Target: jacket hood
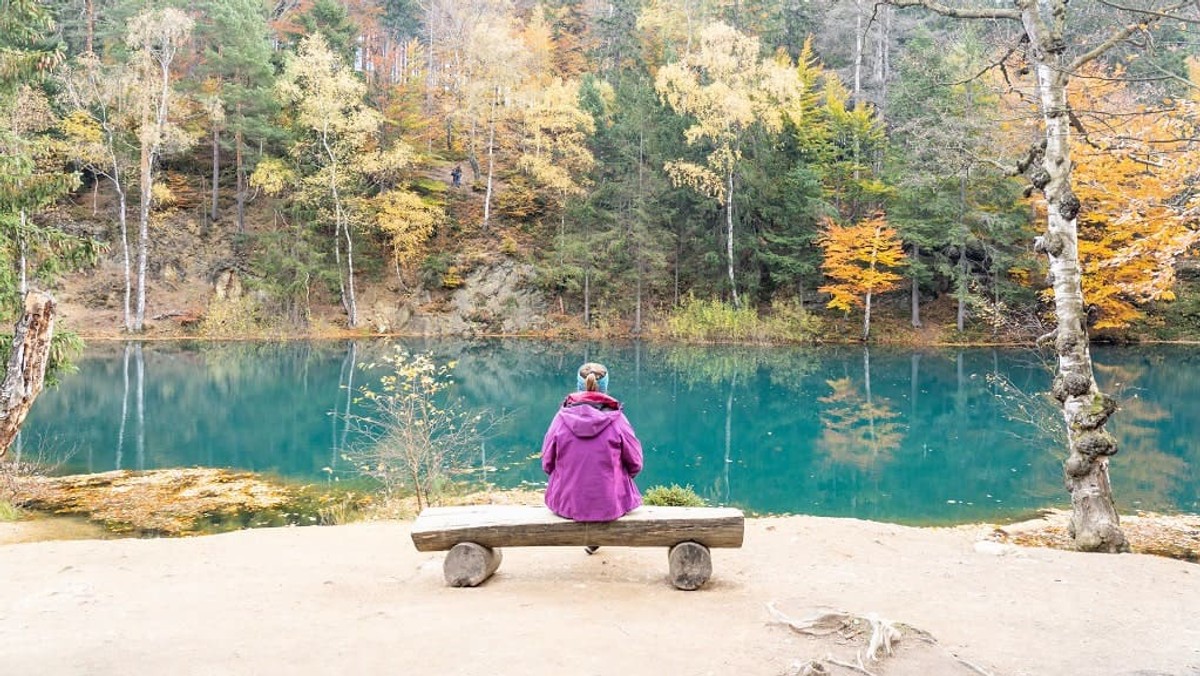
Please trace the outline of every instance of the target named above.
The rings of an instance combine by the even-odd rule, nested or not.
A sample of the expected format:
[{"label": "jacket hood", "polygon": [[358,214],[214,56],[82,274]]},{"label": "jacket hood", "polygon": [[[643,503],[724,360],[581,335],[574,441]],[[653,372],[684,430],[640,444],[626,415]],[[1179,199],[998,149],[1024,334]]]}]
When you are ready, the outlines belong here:
[{"label": "jacket hood", "polygon": [[579,405],[561,408],[558,414],[567,428],[578,438],[592,438],[597,436],[610,426],[621,414],[619,410],[601,410],[589,405]]}]

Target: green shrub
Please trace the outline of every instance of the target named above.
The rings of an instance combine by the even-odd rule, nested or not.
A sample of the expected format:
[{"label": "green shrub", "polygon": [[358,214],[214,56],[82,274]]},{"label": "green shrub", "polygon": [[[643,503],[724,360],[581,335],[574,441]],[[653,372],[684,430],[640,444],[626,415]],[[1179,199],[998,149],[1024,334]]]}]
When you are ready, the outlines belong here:
[{"label": "green shrub", "polygon": [[683,487],[673,483],[670,487],[658,485],[647,489],[643,495],[644,505],[659,506],[700,507],[706,505],[705,500],[694,491],[690,485]]}]

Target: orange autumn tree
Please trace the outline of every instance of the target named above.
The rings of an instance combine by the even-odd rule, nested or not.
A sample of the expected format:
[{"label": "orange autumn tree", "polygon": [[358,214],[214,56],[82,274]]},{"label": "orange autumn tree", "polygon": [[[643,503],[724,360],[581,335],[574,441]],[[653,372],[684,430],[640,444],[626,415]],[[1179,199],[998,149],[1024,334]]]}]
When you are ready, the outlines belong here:
[{"label": "orange autumn tree", "polygon": [[823,252],[822,270],[830,282],[818,290],[832,295],[826,306],[850,312],[855,307],[864,307],[863,341],[869,338],[872,300],[873,295],[897,289],[902,279],[893,269],[903,266],[906,261],[901,242],[895,230],[889,226],[883,213],[851,225],[841,225],[831,220],[827,222],[826,232],[817,240]]},{"label": "orange autumn tree", "polygon": [[[1084,299],[1092,309],[1094,330],[1122,328],[1143,317],[1142,307],[1149,302],[1174,300],[1175,263],[1200,237],[1194,214],[1198,203],[1191,185],[1200,170],[1200,143],[1196,143],[1197,99],[1147,103],[1138,100],[1123,81],[1121,72],[1091,66],[1078,76],[1068,94],[1078,127],[1085,135],[1073,148],[1075,190],[1081,205],[1079,216],[1079,251]],[[1200,82],[1196,64],[1191,64],[1191,81]]]}]

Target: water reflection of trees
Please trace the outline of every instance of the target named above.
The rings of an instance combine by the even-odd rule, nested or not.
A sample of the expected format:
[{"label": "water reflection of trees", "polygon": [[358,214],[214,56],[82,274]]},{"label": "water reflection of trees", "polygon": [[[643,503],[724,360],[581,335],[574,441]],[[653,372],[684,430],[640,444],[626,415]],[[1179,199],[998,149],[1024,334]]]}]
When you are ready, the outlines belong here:
[{"label": "water reflection of trees", "polygon": [[[1123,509],[1170,504],[1173,495],[1180,491],[1180,483],[1188,480],[1188,464],[1182,457],[1164,452],[1161,444],[1172,440],[1162,436],[1163,427],[1170,428],[1171,416],[1163,404],[1147,401],[1142,395],[1151,384],[1151,365],[1149,360],[1140,358],[1096,364],[1097,378],[1119,401],[1120,413],[1111,425],[1113,434],[1118,438],[1119,452],[1114,458],[1113,482],[1115,499]],[[1154,366],[1156,372],[1169,371],[1171,365],[1160,363]]]},{"label": "water reflection of trees", "polygon": [[[496,341],[404,341],[416,352],[431,350],[439,360],[457,360],[452,400],[469,408],[489,407],[509,415],[478,454],[492,481],[505,486],[545,482],[537,461],[542,435],[562,398],[574,385],[574,369],[585,360],[603,361],[612,369],[612,393],[622,400],[646,447],[647,465],[641,484],[688,483],[711,499],[769,511],[785,510],[887,519],[913,514],[953,515],[945,519],[991,518],[996,507],[1027,509],[1061,503],[1061,461],[1057,447],[1010,420],[988,373],[1004,373],[1019,390],[1034,394],[1046,390],[1050,377],[1020,353],[989,350],[909,352],[874,346],[864,364],[862,348],[783,349]],[[342,425],[355,387],[379,375],[352,365],[375,362],[388,343],[380,341],[309,343],[144,344],[114,343],[94,346],[79,360],[80,372],[40,398],[26,427],[29,444],[77,446],[72,471],[94,471],[139,466],[138,437],[143,439],[140,463],[147,467],[206,464],[316,476],[325,465],[339,470],[339,453],[355,436]],[[1126,412],[1113,432],[1122,440],[1112,476],[1123,508],[1196,503],[1195,485],[1187,479],[1200,464],[1200,446],[1192,442],[1200,415],[1199,350],[1158,348],[1138,351],[1097,351],[1100,379],[1128,383],[1122,402]],[[138,361],[142,364],[142,395],[138,396]]]},{"label": "water reflection of trees", "polygon": [[851,465],[860,469],[879,468],[892,460],[894,452],[898,450],[905,437],[904,428],[899,419],[901,414],[893,409],[890,400],[872,396],[869,384],[869,361],[864,359],[864,382],[859,386],[849,377],[826,381],[832,393],[817,400],[822,404],[820,417],[823,428],[816,445],[818,451],[824,455],[826,464]]},{"label": "water reflection of trees", "polygon": [[[655,349],[656,359],[667,366],[675,385],[676,394],[680,384],[693,393],[721,399],[716,407],[722,419],[720,445],[713,449],[694,449],[699,455],[698,460],[711,453],[719,459],[719,469],[707,482],[697,486],[698,492],[712,502],[723,504],[735,503],[732,482],[734,466],[739,465],[753,471],[764,470],[759,446],[765,440],[763,434],[742,434],[747,439],[735,446],[735,430],[758,428],[765,423],[787,427],[797,425],[798,412],[793,404],[806,379],[819,368],[820,361],[813,350],[741,347],[670,346]],[[752,398],[741,408],[754,412],[760,419],[735,424],[735,399],[739,394]],[[775,396],[775,391],[765,397],[757,396],[763,389],[754,381],[763,374],[775,388],[785,391],[783,396]],[[765,437],[774,436],[769,430]]]}]

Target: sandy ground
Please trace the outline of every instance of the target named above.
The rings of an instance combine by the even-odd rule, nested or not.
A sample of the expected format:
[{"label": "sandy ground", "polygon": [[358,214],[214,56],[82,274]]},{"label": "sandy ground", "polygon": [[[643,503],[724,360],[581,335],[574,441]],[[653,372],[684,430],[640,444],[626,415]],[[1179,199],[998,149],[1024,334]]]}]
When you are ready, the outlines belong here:
[{"label": "sandy ground", "polygon": [[[921,529],[844,519],[790,517],[749,520],[743,549],[713,551],[714,577],[702,591],[681,592],[668,585],[665,549],[604,548],[593,557],[576,548],[508,548],[498,574],[478,589],[454,589],[443,586],[440,554],[414,551],[406,522],[375,522],[334,527],[264,529],[188,539],[55,541],[0,545],[0,674],[656,674],[771,675],[793,673],[809,658],[854,654],[856,647],[837,635],[813,640],[771,620],[768,603],[794,618],[825,606],[913,625],[937,638],[937,647],[906,639],[893,659],[863,665],[875,674],[1200,675],[1200,565],[1145,555],[1093,555],[979,542],[982,529]],[[861,673],[831,665],[829,673]]]}]

